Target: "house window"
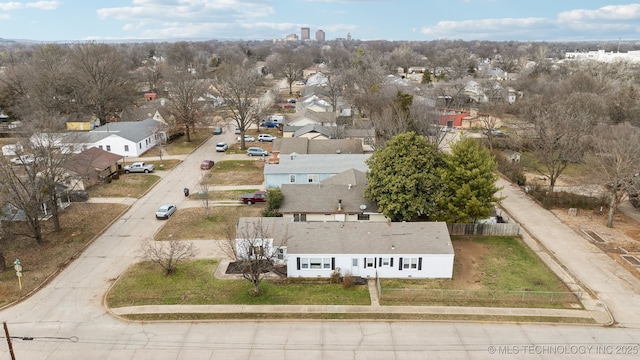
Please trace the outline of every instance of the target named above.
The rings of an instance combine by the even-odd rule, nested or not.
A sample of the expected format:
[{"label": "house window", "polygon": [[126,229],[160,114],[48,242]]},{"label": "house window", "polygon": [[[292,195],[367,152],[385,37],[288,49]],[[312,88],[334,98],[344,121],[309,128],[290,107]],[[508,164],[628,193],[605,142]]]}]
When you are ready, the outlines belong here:
[{"label": "house window", "polygon": [[251,248],[251,255],[264,255],[264,250],[263,246],[256,245]]},{"label": "house window", "polygon": [[318,183],[319,181],[319,176],[316,174],[312,175],[308,175],[308,183]]},{"label": "house window", "polygon": [[358,220],[370,220],[370,214],[365,214],[359,213],[358,216]]},{"label": "house window", "polygon": [[381,266],[383,267],[387,267],[391,266],[390,263],[390,258],[381,258]]},{"label": "house window", "polygon": [[366,267],[375,267],[375,258],[366,258]]},{"label": "house window", "polygon": [[290,183],[296,183],[296,175],[294,174],[290,174]]},{"label": "house window", "polygon": [[106,145],[106,151],[111,151],[111,146],[110,145]]},{"label": "house window", "polygon": [[356,258],[352,258],[352,267],[358,267],[358,259]]},{"label": "house window", "polygon": [[403,269],[406,270],[417,270],[418,268],[418,262],[419,262],[418,258],[404,258],[403,261]]},{"label": "house window", "polygon": [[294,222],[302,222],[306,221],[306,214],[293,214],[294,218]]},{"label": "house window", "polygon": [[328,270],[332,269],[332,258],[300,258],[300,269],[323,269]]},{"label": "house window", "polygon": [[128,145],[124,145],[124,150],[125,152],[129,152],[129,146]]},{"label": "house window", "polygon": [[102,145],[98,145],[99,149],[103,150],[103,146]]},{"label": "house window", "polygon": [[282,247],[277,249],[277,259],[280,260],[284,260],[284,259],[286,255],[286,247]]}]

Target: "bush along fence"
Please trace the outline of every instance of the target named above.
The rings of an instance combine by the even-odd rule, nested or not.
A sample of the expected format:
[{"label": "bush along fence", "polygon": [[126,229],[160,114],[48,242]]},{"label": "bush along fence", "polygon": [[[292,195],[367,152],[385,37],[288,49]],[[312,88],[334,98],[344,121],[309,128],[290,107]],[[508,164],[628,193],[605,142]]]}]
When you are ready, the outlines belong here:
[{"label": "bush along fence", "polygon": [[381,288],[378,282],[379,297],[381,305],[431,305],[454,306],[480,306],[531,307],[552,308],[563,307],[569,304],[580,306],[582,294],[570,292],[524,291],[475,290],[431,289],[399,288]]},{"label": "bush along fence", "polygon": [[447,224],[450,236],[476,235],[493,236],[519,236],[520,228],[519,224],[511,223],[483,224],[465,223],[458,223],[454,224]]}]

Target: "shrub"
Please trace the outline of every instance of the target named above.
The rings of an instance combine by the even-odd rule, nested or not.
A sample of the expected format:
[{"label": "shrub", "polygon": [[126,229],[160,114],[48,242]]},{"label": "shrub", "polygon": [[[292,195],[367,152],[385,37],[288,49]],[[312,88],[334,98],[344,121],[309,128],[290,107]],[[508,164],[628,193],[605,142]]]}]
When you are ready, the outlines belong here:
[{"label": "shrub", "polygon": [[355,286],[355,278],[350,274],[352,273],[347,272],[344,276],[342,280],[342,283],[344,288],[347,289],[351,288]]}]

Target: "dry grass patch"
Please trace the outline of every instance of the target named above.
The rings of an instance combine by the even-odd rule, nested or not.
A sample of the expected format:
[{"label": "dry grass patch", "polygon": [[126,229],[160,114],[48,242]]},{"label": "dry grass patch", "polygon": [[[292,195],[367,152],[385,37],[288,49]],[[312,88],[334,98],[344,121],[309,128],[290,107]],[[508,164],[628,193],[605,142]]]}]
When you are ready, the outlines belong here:
[{"label": "dry grass patch", "polygon": [[251,185],[262,184],[264,181],[264,167],[265,163],[264,158],[260,157],[259,159],[253,160],[228,160],[217,162],[213,169],[211,171],[211,176],[208,177],[208,183],[215,186],[236,185]]},{"label": "dry grass patch", "polygon": [[[2,244],[2,252],[9,268],[0,274],[0,305],[5,305],[20,299],[42,285],[46,280],[69,264],[98,234],[128,208],[124,205],[118,204],[73,203],[59,215],[63,230],[57,233],[53,232],[51,220],[44,222],[44,243],[39,245],[32,239],[20,236],[11,237],[11,241],[4,240]],[[20,259],[23,269],[22,285],[23,289],[19,289],[17,278],[12,267],[13,262],[16,258]]]},{"label": "dry grass patch", "polygon": [[116,179],[113,180],[109,183],[98,184],[88,189],[89,197],[131,197],[138,198],[145,194],[146,192],[160,180],[159,176],[151,174],[125,174]]},{"label": "dry grass patch", "polygon": [[[189,154],[192,152],[203,143],[207,141],[212,135],[211,131],[208,129],[196,129],[195,132],[190,133],[191,142],[186,142],[186,136],[183,136],[164,146],[164,150],[167,154],[172,155],[184,155]],[[159,155],[157,150],[153,149],[149,151],[148,150],[149,156],[157,156]]]},{"label": "dry grass patch", "polygon": [[261,213],[264,207],[252,206],[235,206],[233,207],[211,207],[209,210],[209,216],[205,218],[205,209],[201,207],[197,208],[193,208],[179,209],[165,224],[155,235],[155,240],[193,240],[226,239],[225,231],[229,224],[236,224],[240,217],[258,217]]}]

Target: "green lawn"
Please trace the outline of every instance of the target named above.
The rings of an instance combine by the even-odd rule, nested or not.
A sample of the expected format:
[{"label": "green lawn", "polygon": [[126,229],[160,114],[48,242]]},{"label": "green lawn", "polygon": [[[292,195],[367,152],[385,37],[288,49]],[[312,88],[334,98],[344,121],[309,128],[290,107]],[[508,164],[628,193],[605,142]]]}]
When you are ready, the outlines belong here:
[{"label": "green lawn", "polygon": [[[171,143],[164,146],[165,152],[170,155],[184,155],[189,154],[199,146],[206,141],[212,136],[212,132],[208,129],[196,129],[196,133],[192,132],[190,134],[191,141],[187,143],[185,135],[176,139]],[[158,156],[157,151],[152,150],[148,152],[150,156]]]},{"label": "green lawn", "polygon": [[[477,259],[479,280],[472,284],[446,279],[431,280],[421,279],[410,280],[406,279],[381,279],[382,294],[381,304],[388,305],[456,305],[489,306],[548,307],[560,308],[579,303],[566,286],[537,256],[534,252],[519,239],[511,237],[454,237],[453,243],[471,241],[483,244],[488,247],[487,256]],[[456,270],[454,266],[454,279],[456,279]]]},{"label": "green lawn", "polygon": [[259,297],[250,295],[251,285],[247,280],[221,280],[214,278],[213,274],[218,264],[216,260],[195,260],[179,265],[176,275],[166,277],[158,266],[148,262],[136,264],[121,276],[107,295],[107,306],[114,307],[159,304],[238,304],[261,305],[283,305],[287,304],[304,305],[325,304],[348,305],[370,305],[370,297],[366,286],[356,286],[348,289],[338,284],[328,284],[326,280],[306,279],[304,283],[295,281],[274,283],[264,279],[261,285],[262,293]]}]

